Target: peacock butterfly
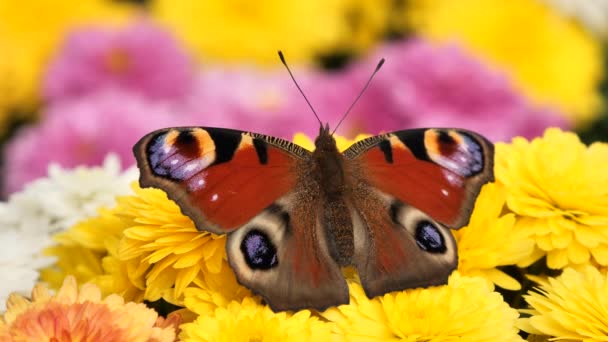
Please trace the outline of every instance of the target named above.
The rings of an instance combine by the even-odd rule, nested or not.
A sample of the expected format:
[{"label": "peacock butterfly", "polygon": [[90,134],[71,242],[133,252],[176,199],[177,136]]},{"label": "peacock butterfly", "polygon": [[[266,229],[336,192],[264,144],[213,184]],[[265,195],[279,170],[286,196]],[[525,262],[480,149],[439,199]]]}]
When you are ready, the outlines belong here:
[{"label": "peacock butterfly", "polygon": [[319,310],[349,302],[348,288],[341,267],[352,266],[357,270],[365,292],[369,298],[392,291],[443,284],[458,264],[457,246],[448,228],[456,229],[467,224],[476,198],[483,184],[493,180],[493,145],[481,135],[462,129],[427,128],[398,131],[374,136],[357,142],[341,153],[328,126],[321,125],[313,153],[281,138],[230,129],[205,127],[186,127],[162,129],[145,135],[134,147],[142,187],[156,187],[165,191],[194,222],[198,230],[227,235],[226,250],[229,262],[239,282],[261,296],[276,311],[312,308]]}]

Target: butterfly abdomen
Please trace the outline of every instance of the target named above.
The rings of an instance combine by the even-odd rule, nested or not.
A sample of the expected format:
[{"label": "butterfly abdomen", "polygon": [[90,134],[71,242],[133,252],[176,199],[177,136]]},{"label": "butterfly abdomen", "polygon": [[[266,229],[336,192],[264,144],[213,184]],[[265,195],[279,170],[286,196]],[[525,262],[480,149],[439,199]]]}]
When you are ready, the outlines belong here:
[{"label": "butterfly abdomen", "polygon": [[324,220],[323,225],[327,235],[327,239],[332,247],[330,251],[332,258],[341,266],[347,266],[352,265],[352,261],[354,250],[354,240],[352,220],[349,214],[349,210],[343,198],[328,201],[324,206],[323,215]]}]

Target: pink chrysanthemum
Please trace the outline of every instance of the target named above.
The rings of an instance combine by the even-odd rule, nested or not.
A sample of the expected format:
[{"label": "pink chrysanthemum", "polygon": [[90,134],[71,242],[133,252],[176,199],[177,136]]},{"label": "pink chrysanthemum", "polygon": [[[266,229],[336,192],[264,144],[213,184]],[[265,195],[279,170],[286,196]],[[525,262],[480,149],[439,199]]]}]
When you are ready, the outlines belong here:
[{"label": "pink chrysanthemum", "polygon": [[190,91],[193,81],[193,66],[189,58],[170,34],[146,22],[140,22],[120,31],[90,28],[75,31],[68,36],[63,47],[51,64],[44,81],[44,93],[46,98],[51,101],[87,94],[109,86],[127,89],[154,99],[180,99]]},{"label": "pink chrysanthemum", "polygon": [[353,83],[362,84],[368,78],[377,62],[384,56],[386,62],[355,109],[351,121],[371,132],[387,131],[417,127],[457,127],[470,129],[481,133],[495,141],[507,140],[514,136],[534,137],[542,134],[547,126],[568,126],[565,121],[550,110],[533,107],[525,101],[523,97],[516,93],[504,76],[487,68],[455,46],[433,46],[419,39],[385,46],[361,64],[354,66],[352,71]]},{"label": "pink chrysanthemum", "polygon": [[[496,141],[509,139],[515,136],[534,137],[540,135],[547,126],[567,127],[566,121],[551,110],[534,107],[513,90],[506,77],[489,69],[454,46],[435,47],[423,41],[416,40],[384,46],[377,54],[338,73],[325,73],[304,69],[294,70],[295,76],[323,122],[335,127],[339,119],[356,98],[381,57],[387,58],[385,64],[337,132],[351,137],[361,132],[378,132],[420,127],[460,127],[477,131]],[[207,69],[201,74],[184,111],[193,114],[195,124],[241,128],[289,138],[296,131],[315,136],[318,132],[318,123],[286,72],[280,69],[272,71],[258,71],[242,68],[238,69]]]},{"label": "pink chrysanthemum", "polygon": [[135,163],[131,150],[133,145],[140,137],[154,129],[175,125],[185,124],[190,120],[172,115],[166,106],[156,103],[150,103],[138,96],[120,91],[107,91],[85,97],[56,103],[48,108],[41,122],[35,126],[27,127],[16,134],[6,147],[5,154],[6,160],[4,178],[5,191],[9,193],[19,190],[27,182],[46,174],[49,162],[55,162],[64,167],[101,165],[106,155],[112,151],[119,156],[122,166],[126,168]]},{"label": "pink chrysanthemum", "polygon": [[[297,132],[303,132],[314,136],[318,135],[319,124],[302,96],[297,89],[286,70],[279,68],[271,70],[258,70],[251,68],[224,68],[207,68],[199,75],[195,89],[181,110],[192,117],[192,125],[227,127],[273,135],[289,139]],[[304,69],[295,69],[294,74],[306,94],[317,93],[315,88],[322,87],[326,90],[325,77],[320,72]],[[313,105],[324,123],[335,124],[336,116],[342,112],[327,112],[323,104],[311,99]],[[335,97],[351,97],[347,94],[333,93]],[[281,63],[277,56],[277,64]]]}]

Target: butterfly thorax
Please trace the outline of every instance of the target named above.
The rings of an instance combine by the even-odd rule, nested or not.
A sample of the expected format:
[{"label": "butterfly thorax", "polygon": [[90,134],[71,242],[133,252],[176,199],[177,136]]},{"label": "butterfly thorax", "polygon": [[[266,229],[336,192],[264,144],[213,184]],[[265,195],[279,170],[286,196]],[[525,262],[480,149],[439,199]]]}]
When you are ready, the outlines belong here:
[{"label": "butterfly thorax", "polygon": [[341,197],[345,189],[344,160],[342,155],[339,151],[334,137],[330,134],[327,125],[325,128],[321,127],[319,136],[315,139],[315,150],[313,153],[314,172],[322,192],[329,198]]},{"label": "butterfly thorax", "polygon": [[352,259],[354,247],[354,241],[352,221],[345,200],[348,189],[344,166],[345,160],[339,151],[335,140],[327,127],[321,127],[319,135],[315,141],[316,148],[312,156],[314,175],[321,191],[322,201],[323,220],[328,243],[332,246],[330,253],[332,257],[339,265],[344,266],[352,264]]}]

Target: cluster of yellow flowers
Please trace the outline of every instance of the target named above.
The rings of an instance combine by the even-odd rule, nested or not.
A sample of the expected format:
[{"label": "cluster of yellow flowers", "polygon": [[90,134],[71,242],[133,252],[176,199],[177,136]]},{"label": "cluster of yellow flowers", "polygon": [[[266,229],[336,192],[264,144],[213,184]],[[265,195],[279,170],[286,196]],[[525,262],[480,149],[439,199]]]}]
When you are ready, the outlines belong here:
[{"label": "cluster of yellow flowers", "polygon": [[[512,143],[499,143],[496,149],[495,182],[485,185],[478,198],[469,225],[453,233],[458,243],[459,265],[447,285],[394,292],[371,299],[367,298],[355,277],[349,277],[350,303],[319,312],[307,310],[297,312],[275,313],[248,290],[238,284],[226,258],[224,237],[196,230],[192,221],[160,190],[134,188],[135,194],[119,198],[115,208],[101,210],[99,216],[80,222],[67,231],[56,235],[57,245],[46,251],[58,259],[55,265],[42,271],[42,278],[54,288],[65,288],[65,278],[73,288],[76,280],[96,288],[98,301],[101,295],[137,302],[163,300],[177,306],[183,322],[179,327],[178,337],[185,341],[283,340],[306,341],[314,339],[371,341],[403,339],[409,341],[521,341],[520,329],[531,334],[531,339],[541,336],[575,340],[604,340],[608,335],[608,314],[604,308],[608,299],[608,261],[604,252],[608,243],[608,144],[597,143],[587,147],[572,133],[549,128],[543,137],[528,141],[517,137]],[[496,289],[521,290],[521,283],[500,267],[520,265],[522,274],[530,269],[523,268],[545,256],[548,267],[564,271],[555,279],[541,274],[529,277],[541,286],[524,296],[529,307],[520,313],[509,305]],[[0,322],[0,335],[15,330],[23,314],[34,318],[41,309],[35,298],[29,309],[23,299],[16,310],[15,298],[9,300],[9,310]],[[150,317],[145,334],[161,333]],[[311,140],[299,134],[295,142],[308,147]],[[58,300],[66,311],[75,303]],[[338,143],[343,150],[351,142],[339,138]]]}]

